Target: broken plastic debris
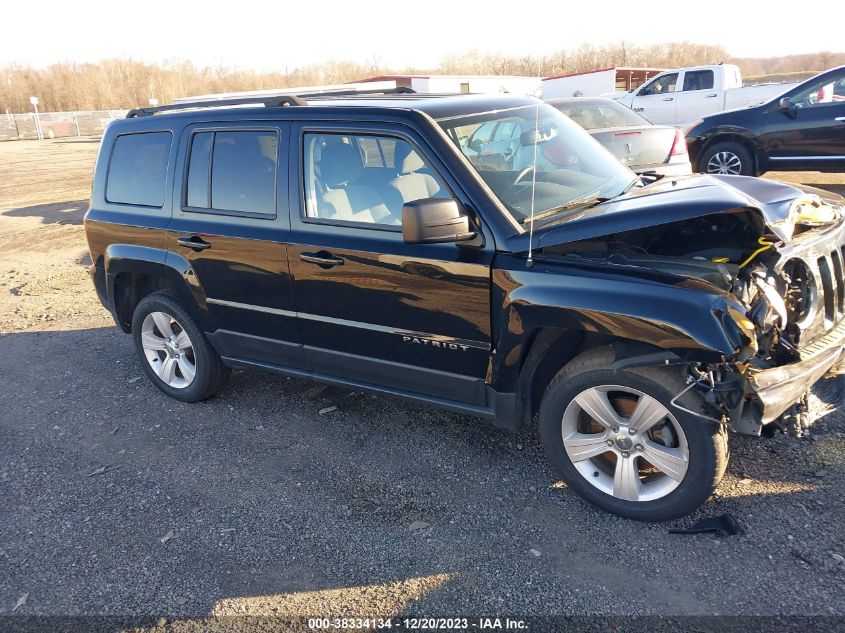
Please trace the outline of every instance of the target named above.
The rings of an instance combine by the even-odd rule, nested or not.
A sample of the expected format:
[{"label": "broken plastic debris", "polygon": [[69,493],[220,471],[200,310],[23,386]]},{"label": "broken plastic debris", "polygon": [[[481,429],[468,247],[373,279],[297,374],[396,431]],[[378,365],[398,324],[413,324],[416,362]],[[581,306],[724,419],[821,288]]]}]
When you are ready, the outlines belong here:
[{"label": "broken plastic debris", "polygon": [[669,530],[669,534],[690,534],[713,533],[719,536],[730,536],[744,533],[744,530],[737,520],[730,514],[726,514],[716,517],[710,517],[699,520],[691,526],[686,528],[673,528]]},{"label": "broken plastic debris", "polygon": [[19,608],[25,605],[27,601],[29,593],[25,592],[20,595],[14,606],[11,612],[15,612]]},{"label": "broken plastic debris", "polygon": [[175,538],[175,534],[173,530],[171,529],[164,535],[160,538],[160,543],[164,544],[171,540]]},{"label": "broken plastic debris", "polygon": [[88,474],[89,477],[106,473],[120,468],[120,465],[105,465]]},{"label": "broken plastic debris", "polygon": [[338,406],[328,406],[330,407],[326,407],[319,410],[319,414],[322,415],[337,410]]}]

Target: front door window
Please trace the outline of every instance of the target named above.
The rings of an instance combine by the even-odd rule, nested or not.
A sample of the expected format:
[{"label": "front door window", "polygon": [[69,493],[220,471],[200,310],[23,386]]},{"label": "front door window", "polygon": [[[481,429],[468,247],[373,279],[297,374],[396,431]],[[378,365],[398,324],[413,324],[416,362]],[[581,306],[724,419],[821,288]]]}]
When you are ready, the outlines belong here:
[{"label": "front door window", "polygon": [[401,227],[403,204],[420,199],[452,197],[449,190],[418,150],[405,140],[391,137],[329,133],[306,133],[304,137],[305,159],[306,217],[335,222],[392,226]]}]

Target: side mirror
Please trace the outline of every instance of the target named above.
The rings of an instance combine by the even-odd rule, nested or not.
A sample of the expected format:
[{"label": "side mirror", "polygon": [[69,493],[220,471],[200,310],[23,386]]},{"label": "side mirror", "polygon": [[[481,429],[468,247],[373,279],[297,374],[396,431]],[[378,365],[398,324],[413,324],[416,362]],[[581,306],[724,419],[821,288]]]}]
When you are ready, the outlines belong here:
[{"label": "side mirror", "polygon": [[404,243],[436,243],[455,242],[473,239],[477,235],[470,227],[469,217],[463,213],[459,205],[454,199],[438,198],[427,198],[406,203],[403,207],[402,216],[402,226]]},{"label": "side mirror", "polygon": [[794,109],[792,103],[788,97],[783,97],[779,100],[777,110],[781,111],[794,119],[795,114]]}]

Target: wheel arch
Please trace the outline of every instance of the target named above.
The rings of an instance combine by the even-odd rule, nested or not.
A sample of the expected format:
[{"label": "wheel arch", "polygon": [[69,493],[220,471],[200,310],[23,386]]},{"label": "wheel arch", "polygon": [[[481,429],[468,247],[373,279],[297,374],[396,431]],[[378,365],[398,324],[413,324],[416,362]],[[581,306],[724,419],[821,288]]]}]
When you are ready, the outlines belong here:
[{"label": "wheel arch", "polygon": [[727,142],[735,142],[746,148],[749,152],[753,161],[753,168],[756,175],[760,175],[760,167],[762,163],[762,157],[758,146],[750,132],[741,128],[729,128],[722,130],[718,130],[708,135],[697,154],[695,168],[701,173],[705,173],[702,163],[703,157],[711,148],[720,143]]},{"label": "wheel arch", "polygon": [[106,251],[104,264],[106,275],[106,285],[109,307],[116,323],[126,333],[132,332],[132,316],[137,305],[145,296],[158,291],[167,291],[178,299],[191,313],[200,326],[207,330],[210,320],[205,307],[205,296],[188,262],[180,256],[159,249],[130,245],[110,245]]},{"label": "wheel arch", "polygon": [[534,333],[520,370],[516,392],[516,398],[521,424],[530,424],[534,417],[539,411],[541,401],[547,387],[556,374],[575,358],[584,352],[602,347],[610,348],[615,359],[613,367],[656,366],[669,363],[675,364],[685,362],[677,354],[649,343],[607,334],[570,330],[553,327],[543,327]]}]

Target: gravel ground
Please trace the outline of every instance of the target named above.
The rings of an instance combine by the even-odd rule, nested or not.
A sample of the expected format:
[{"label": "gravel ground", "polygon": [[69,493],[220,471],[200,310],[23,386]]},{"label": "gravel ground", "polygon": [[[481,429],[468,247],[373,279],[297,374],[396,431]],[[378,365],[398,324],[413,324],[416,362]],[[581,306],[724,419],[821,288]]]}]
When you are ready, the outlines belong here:
[{"label": "gravel ground", "polygon": [[[733,458],[725,481],[697,515],[673,523],[651,525],[625,521],[596,510],[569,492],[545,463],[535,433],[509,434],[478,420],[379,397],[258,373],[236,372],[219,397],[190,406],[167,398],[144,379],[129,338],[118,331],[98,304],[81,265],[87,261],[81,225],[96,142],[0,143],[0,532],[0,614],[205,616],[214,615],[495,615],[602,614],[845,615],[845,415],[836,411],[817,423],[808,438],[732,439]],[[729,512],[745,527],[745,534],[724,538],[672,535],[668,529]],[[822,175],[819,184],[843,189],[845,177]]]}]

